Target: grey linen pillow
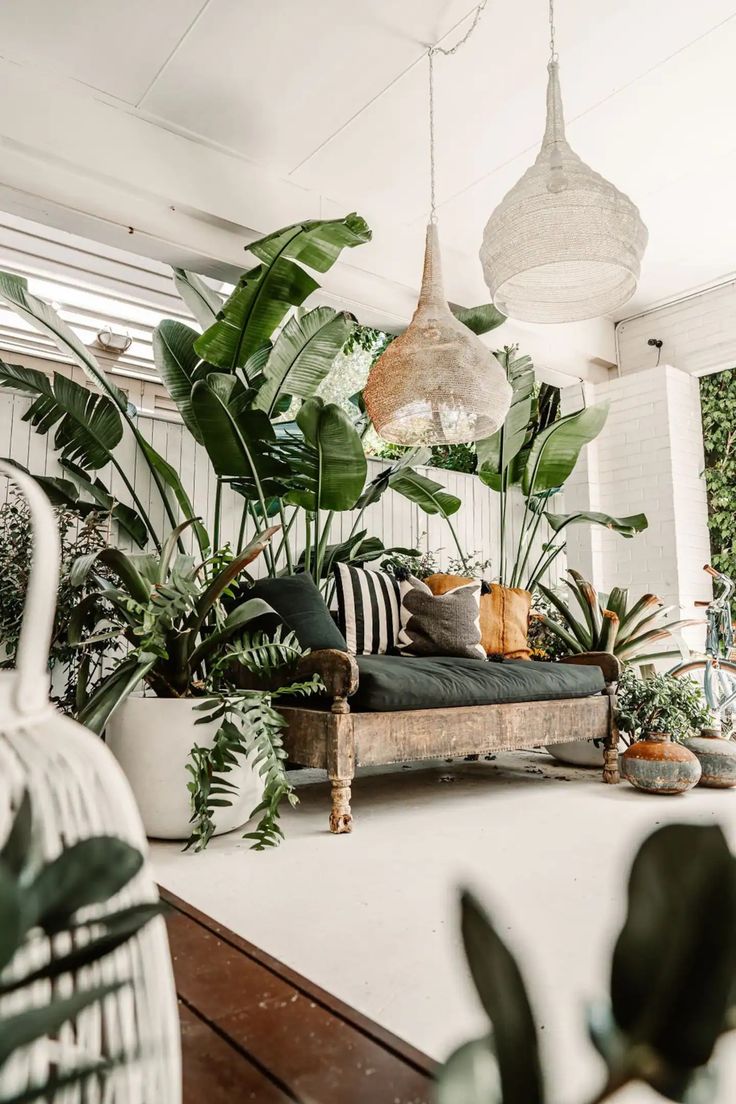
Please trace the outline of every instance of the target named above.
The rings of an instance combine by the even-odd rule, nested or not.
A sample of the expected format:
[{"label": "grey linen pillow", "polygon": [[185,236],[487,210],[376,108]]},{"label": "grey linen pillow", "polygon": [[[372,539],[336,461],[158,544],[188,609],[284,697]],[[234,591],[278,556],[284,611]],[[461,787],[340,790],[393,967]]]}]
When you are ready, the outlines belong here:
[{"label": "grey linen pillow", "polygon": [[401,654],[421,656],[441,655],[487,660],[487,655],[481,644],[480,611],[481,582],[474,581],[455,588],[441,595],[435,596],[427,585],[412,576],[402,582],[400,590],[401,600],[400,618],[401,624],[397,643]]}]

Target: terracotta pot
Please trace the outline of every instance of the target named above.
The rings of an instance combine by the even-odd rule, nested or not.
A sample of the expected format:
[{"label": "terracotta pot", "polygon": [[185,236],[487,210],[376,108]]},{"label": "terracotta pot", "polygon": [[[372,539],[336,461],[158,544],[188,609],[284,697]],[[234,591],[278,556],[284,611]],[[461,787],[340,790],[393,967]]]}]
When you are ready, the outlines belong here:
[{"label": "terracotta pot", "polygon": [[702,773],[699,784],[710,788],[728,788],[736,786],[736,743],[722,737],[719,728],[703,728],[699,736],[687,740],[687,746],[697,757],[701,765]]},{"label": "terracotta pot", "polygon": [[652,733],[647,738],[639,740],[632,744],[620,758],[622,776],[638,789],[648,793],[668,795],[682,793],[696,785],[701,776],[701,765],[695,754],[683,745],[672,741],[670,735],[665,733]]}]

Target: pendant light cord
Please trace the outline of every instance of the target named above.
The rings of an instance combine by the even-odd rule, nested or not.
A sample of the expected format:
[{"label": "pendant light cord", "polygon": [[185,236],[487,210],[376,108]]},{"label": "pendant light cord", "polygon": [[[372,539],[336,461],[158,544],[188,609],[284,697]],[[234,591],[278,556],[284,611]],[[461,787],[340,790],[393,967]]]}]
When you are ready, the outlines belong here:
[{"label": "pendant light cord", "polygon": [[550,48],[550,62],[558,62],[558,55],[556,50],[555,35],[554,6],[554,0],[549,0],[549,18],[550,38],[549,42]]},{"label": "pendant light cord", "polygon": [[436,44],[429,47],[427,51],[429,74],[429,125],[430,147],[430,223],[437,223],[435,144],[434,72],[434,55],[439,54],[446,56],[454,55],[467,41],[474,32],[487,5],[488,0],[481,0],[475,9],[472,21],[466,33],[449,49]]}]

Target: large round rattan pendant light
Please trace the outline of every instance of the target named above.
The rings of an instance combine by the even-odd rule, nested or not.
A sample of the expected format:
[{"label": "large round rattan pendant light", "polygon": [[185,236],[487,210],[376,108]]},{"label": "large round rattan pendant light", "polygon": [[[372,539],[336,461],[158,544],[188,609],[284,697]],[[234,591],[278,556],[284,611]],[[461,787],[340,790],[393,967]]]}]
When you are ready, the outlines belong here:
[{"label": "large round rattan pendant light", "polygon": [[[451,51],[433,47],[429,50],[430,100],[431,218],[427,227],[423,277],[418,304],[407,330],[392,341],[372,369],[364,391],[365,405],[376,429],[385,440],[402,445],[429,445],[468,442],[490,436],[504,423],[513,393],[499,362],[472,331],[454,317],[449,307],[443,290],[435,197],[433,82],[433,57],[436,52],[455,53],[456,45]],[[485,0],[477,9],[471,33],[485,4]]]},{"label": "large round rattan pendant light", "polygon": [[554,0],[550,0],[550,60],[548,66],[547,111],[545,135],[535,162],[503,199],[486,224],[480,255],[486,281],[496,307],[512,318],[540,323],[571,322],[604,315],[624,305],[636,288],[648,235],[635,203],[583,162],[568,145],[565,134],[554,34]]}]

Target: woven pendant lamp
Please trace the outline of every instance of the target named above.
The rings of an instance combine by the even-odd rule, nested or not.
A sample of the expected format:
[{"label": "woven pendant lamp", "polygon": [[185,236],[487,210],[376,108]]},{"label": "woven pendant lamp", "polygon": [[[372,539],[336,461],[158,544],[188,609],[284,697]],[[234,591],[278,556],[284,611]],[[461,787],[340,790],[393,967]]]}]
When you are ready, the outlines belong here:
[{"label": "woven pendant lamp", "polygon": [[403,445],[419,444],[428,445],[466,442],[490,436],[502,425],[511,401],[511,388],[498,361],[474,334],[451,313],[443,292],[437,224],[431,221],[427,228],[423,278],[418,304],[407,330],[390,344],[372,369],[363,394],[367,410],[379,434],[386,440]]},{"label": "woven pendant lamp", "polygon": [[449,50],[433,47],[428,51],[429,73],[431,216],[427,227],[423,277],[418,304],[408,328],[387,347],[372,369],[363,394],[368,413],[377,431],[385,440],[402,445],[441,445],[474,441],[492,435],[503,423],[510,406],[512,391],[501,365],[475,334],[452,314],[444,294],[437,223],[435,191],[433,59],[436,52],[451,54],[472,34],[485,4],[485,0],[476,10],[472,25],[462,40]]},{"label": "woven pendant lamp", "polygon": [[514,319],[541,323],[570,322],[604,315],[624,305],[635,291],[649,234],[634,203],[579,158],[566,141],[554,35],[554,8],[550,0],[551,56],[548,66],[547,117],[544,138],[536,160],[496,208],[486,226],[479,256],[495,307]]}]

